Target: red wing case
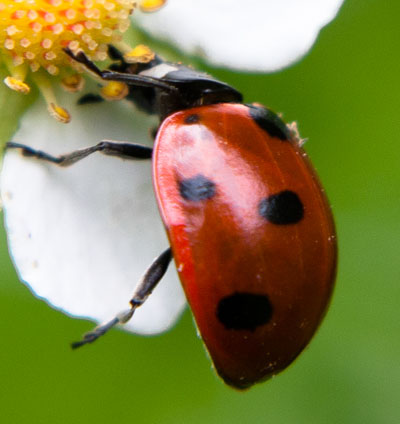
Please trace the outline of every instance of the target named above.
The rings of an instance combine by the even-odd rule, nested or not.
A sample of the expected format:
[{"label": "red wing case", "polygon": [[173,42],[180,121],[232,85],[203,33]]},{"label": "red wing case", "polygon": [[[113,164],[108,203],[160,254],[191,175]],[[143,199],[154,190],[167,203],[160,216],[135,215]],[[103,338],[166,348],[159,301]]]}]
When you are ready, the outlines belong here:
[{"label": "red wing case", "polygon": [[276,115],[269,116],[266,109],[236,104],[218,104],[194,108],[173,114],[162,123],[157,136],[154,154],[154,184],[159,207],[170,241],[177,269],[199,330],[217,371],[227,384],[243,389],[279,373],[293,361],[310,341],[325,313],[333,288],[336,265],[336,237],[331,211],[322,187],[305,153]]}]

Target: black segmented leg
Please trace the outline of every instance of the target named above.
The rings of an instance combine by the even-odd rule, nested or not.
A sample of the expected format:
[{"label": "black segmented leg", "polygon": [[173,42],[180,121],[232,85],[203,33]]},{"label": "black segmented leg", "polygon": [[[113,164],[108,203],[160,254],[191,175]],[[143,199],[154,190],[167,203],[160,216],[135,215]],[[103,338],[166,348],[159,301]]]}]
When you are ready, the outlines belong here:
[{"label": "black segmented leg", "polygon": [[101,71],[82,51],[75,54],[70,49],[65,49],[65,52],[73,59],[77,62],[83,65],[90,71],[104,80],[111,81],[117,81],[136,86],[156,88],[169,92],[178,92],[179,90],[172,84],[164,82],[159,79],[146,76],[127,73],[123,73],[109,70],[105,70]]},{"label": "black segmented leg", "polygon": [[115,47],[113,45],[109,44],[108,47],[108,56],[113,60],[124,61],[122,53]]},{"label": "black segmented leg", "polygon": [[12,142],[6,144],[6,149],[19,149],[24,156],[32,157],[59,165],[64,167],[69,166],[79,161],[96,152],[100,152],[106,155],[119,157],[125,159],[150,159],[152,155],[152,148],[147,146],[131,143],[122,143],[105,140],[96,145],[86,148],[76,150],[70,153],[58,156],[53,156],[43,151],[35,149],[23,144]]},{"label": "black segmented leg", "polygon": [[172,253],[170,248],[167,248],[161,255],[156,258],[147,270],[137,285],[131,300],[130,301],[131,307],[125,311],[118,314],[113,319],[106,323],[97,327],[83,336],[82,340],[71,344],[72,348],[74,349],[93,342],[102,336],[117,324],[123,324],[129,321],[133,315],[136,309],[144,303],[155,287],[162,278],[167,270],[172,257]]}]

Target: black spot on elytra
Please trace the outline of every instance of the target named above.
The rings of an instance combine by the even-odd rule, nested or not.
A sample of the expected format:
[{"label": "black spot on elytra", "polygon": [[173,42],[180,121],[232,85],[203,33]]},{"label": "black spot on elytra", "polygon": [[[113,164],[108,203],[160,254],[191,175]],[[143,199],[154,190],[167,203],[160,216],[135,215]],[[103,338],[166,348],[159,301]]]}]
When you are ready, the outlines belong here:
[{"label": "black spot on elytra", "polygon": [[283,141],[288,141],[290,138],[290,132],[286,124],[281,120],[277,114],[266,108],[252,105],[246,105],[249,107],[250,117],[255,121],[258,126],[268,133],[268,135],[272,137],[276,137]]},{"label": "black spot on elytra", "polygon": [[304,217],[304,207],[300,199],[297,194],[289,190],[285,190],[265,198],[259,203],[259,212],[262,217],[274,224],[280,225],[293,224],[298,222]]},{"label": "black spot on elytra", "polygon": [[196,201],[203,200],[211,198],[215,195],[215,186],[214,182],[202,175],[198,173],[195,177],[189,178],[179,181],[179,190],[182,197],[187,200],[192,201]]},{"label": "black spot on elytra", "polygon": [[267,295],[263,294],[242,293],[238,292],[223,298],[218,304],[216,314],[219,321],[224,325],[226,329],[233,330],[246,330],[253,331],[258,327],[268,323],[272,316],[273,310],[272,306]]},{"label": "black spot on elytra", "polygon": [[184,123],[187,124],[194,124],[199,122],[200,120],[200,116],[197,114],[190,114],[184,118]]}]

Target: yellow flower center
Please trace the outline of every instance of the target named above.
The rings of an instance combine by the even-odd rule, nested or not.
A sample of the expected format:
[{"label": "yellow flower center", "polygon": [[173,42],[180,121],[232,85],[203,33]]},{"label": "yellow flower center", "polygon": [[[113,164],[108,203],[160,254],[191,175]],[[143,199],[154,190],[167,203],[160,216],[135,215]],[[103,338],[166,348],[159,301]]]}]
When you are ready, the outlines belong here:
[{"label": "yellow flower center", "polygon": [[0,43],[2,54],[11,58],[13,66],[19,66],[26,62],[34,73],[41,67],[45,68],[52,76],[59,72],[59,67],[67,65],[68,61],[63,49],[67,47],[74,51],[81,49],[94,60],[102,60],[106,59],[107,44],[114,42],[119,39],[121,33],[125,32],[129,26],[129,16],[135,5],[134,0],[49,0],[5,1],[0,0]]},{"label": "yellow flower center", "polygon": [[[97,61],[107,59],[107,44],[114,44],[130,57],[130,62],[151,60],[151,53],[142,50],[135,52],[121,41],[122,35],[128,28],[130,23],[129,17],[136,5],[136,0],[18,0],[10,1],[0,0],[0,59],[8,68],[10,75],[4,81],[11,89],[27,94],[31,90],[25,79],[29,73],[46,99],[50,113],[62,122],[69,122],[68,112],[56,105],[51,86],[45,79],[45,74],[66,76],[62,69],[71,67],[71,60],[63,50],[68,47],[72,52],[83,51],[93,60]],[[74,79],[68,74],[62,86],[73,91],[82,87],[78,77]],[[155,2],[160,8],[165,1],[142,1],[141,6],[143,10],[151,11]]]}]

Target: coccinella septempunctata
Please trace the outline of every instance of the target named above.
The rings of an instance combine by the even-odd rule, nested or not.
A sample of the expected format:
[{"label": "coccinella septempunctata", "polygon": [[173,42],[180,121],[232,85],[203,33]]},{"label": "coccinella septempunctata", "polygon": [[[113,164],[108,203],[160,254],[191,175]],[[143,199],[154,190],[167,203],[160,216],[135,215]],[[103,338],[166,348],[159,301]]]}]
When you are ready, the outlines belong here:
[{"label": "coccinella septempunctata", "polygon": [[122,81],[130,87],[129,98],[144,110],[160,115],[161,123],[156,132],[154,149],[131,143],[103,142],[95,146],[58,157],[15,143],[9,143],[8,148],[20,148],[24,154],[65,166],[70,165],[96,151],[120,157],[138,159],[152,158],[154,188],[160,211],[171,245],[151,265],[138,285],[130,302],[131,308],[84,336],[83,340],[72,345],[77,347],[95,340],[116,324],[126,322],[152,291],[165,272],[173,256],[185,292],[200,333],[217,371],[227,384],[242,389],[273,376],[288,366],[308,344],[325,313],[333,288],[336,266],[336,237],[330,207],[317,177],[292,129],[275,114],[263,106],[243,104],[241,94],[225,83],[181,65],[164,62],[158,58],[146,65],[127,65],[115,50],[112,55],[120,61],[111,70],[101,71],[81,53],[73,58],[105,80]]}]

